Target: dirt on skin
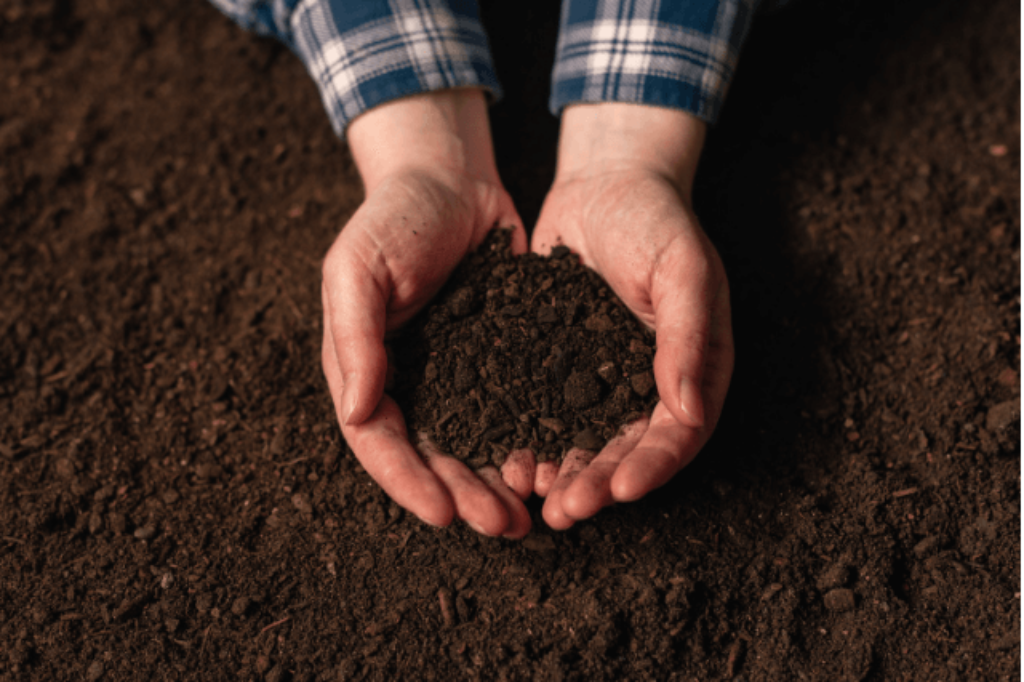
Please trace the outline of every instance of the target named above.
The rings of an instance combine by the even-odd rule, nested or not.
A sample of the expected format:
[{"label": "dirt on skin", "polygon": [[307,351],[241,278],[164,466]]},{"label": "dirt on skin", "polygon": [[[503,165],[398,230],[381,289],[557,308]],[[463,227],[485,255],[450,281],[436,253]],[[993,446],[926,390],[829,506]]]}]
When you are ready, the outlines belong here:
[{"label": "dirt on skin", "polygon": [[654,334],[638,321],[599,276],[565,246],[554,247],[550,258],[531,253],[515,256],[511,250],[511,230],[492,230],[480,247],[464,259],[434,301],[391,343],[395,369],[393,394],[414,433],[426,434],[441,450],[466,461],[473,468],[502,465],[511,450],[529,447],[539,461],[560,460],[571,447],[598,452],[619,428],[650,412],[658,399],[653,372]]},{"label": "dirt on skin", "polygon": [[[319,259],[362,197],[346,147],[332,136],[312,82],[285,48],[242,32],[200,0],[138,3],[125,0],[6,0],[0,7],[0,625],[0,681],[246,680],[328,682],[344,680],[1010,680],[1020,675],[1020,162],[1020,5],[1012,2],[806,3],[756,21],[721,121],[710,134],[696,188],[697,213],[722,254],[732,283],[737,360],[733,384],[717,434],[695,462],[661,490],[557,534],[546,529],[533,501],[534,531],[523,543],[483,538],[462,526],[428,529],[392,504],[360,468],[339,435],[320,365]],[[482,8],[508,98],[492,109],[499,168],[529,225],[551,177],[557,124],[544,110],[558,8],[552,3],[488,3]]]}]

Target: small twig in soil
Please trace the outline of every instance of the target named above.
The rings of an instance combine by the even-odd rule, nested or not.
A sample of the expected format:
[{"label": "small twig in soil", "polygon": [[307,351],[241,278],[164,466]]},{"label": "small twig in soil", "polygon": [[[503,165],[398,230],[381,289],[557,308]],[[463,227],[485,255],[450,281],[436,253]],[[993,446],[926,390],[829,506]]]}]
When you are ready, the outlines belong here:
[{"label": "small twig in soil", "polygon": [[301,323],[306,319],[294,301],[286,292],[282,292],[280,295],[288,305],[292,312],[295,316],[297,321]]},{"label": "small twig in soil", "polygon": [[893,495],[894,498],[898,498],[907,496],[912,495],[918,492],[918,488],[915,487],[910,488],[894,492]]},{"label": "small twig in soil", "polygon": [[198,659],[201,660],[205,647],[207,640],[208,635],[213,626],[211,623],[204,631],[200,649],[198,653]]},{"label": "small twig in soil", "polygon": [[413,535],[413,531],[410,530],[403,536],[397,546],[398,550],[403,550],[407,545],[408,542]]},{"label": "small twig in soil", "polygon": [[471,389],[468,394],[477,401],[479,409],[483,414],[486,410],[486,406],[482,398],[479,394],[475,389]]},{"label": "small twig in soil", "polygon": [[457,414],[457,411],[452,410],[448,412],[441,417],[435,424],[435,428],[440,429],[446,422]]},{"label": "small twig in soil", "polygon": [[17,496],[21,496],[38,494],[46,492],[53,488],[57,484],[52,484],[43,488],[32,490],[17,491]]},{"label": "small twig in soil", "polygon": [[281,468],[288,467],[306,460],[312,459],[312,456],[303,456],[287,462],[279,463],[274,466],[277,468]]},{"label": "small twig in soil", "polygon": [[278,626],[290,620],[292,618],[289,616],[274,622],[268,625],[261,629],[260,634],[262,634],[273,628]]},{"label": "small twig in soil", "polygon": [[731,646],[728,654],[726,670],[726,678],[731,679],[735,677],[736,671],[742,652],[744,639],[738,637]]},{"label": "small twig in soil", "polygon": [[454,622],[451,605],[451,596],[450,591],[446,588],[441,588],[438,592],[438,596],[442,617],[446,627],[451,627]]},{"label": "small twig in soil", "polygon": [[7,541],[20,544],[25,544],[25,541],[21,539],[9,536],[3,536],[3,540]]},{"label": "small twig in soil", "polygon": [[51,383],[62,380],[71,374],[71,371],[67,369],[56,372],[44,378],[44,383]]}]

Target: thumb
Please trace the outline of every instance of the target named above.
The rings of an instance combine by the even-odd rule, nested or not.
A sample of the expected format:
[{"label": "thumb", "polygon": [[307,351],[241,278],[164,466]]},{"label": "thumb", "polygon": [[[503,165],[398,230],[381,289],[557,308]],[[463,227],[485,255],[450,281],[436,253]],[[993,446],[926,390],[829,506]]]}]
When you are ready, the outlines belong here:
[{"label": "thumb", "polygon": [[369,272],[354,263],[325,263],[322,293],[325,318],[325,333],[330,334],[341,374],[342,392],[334,397],[343,426],[362,424],[373,413],[383,394],[387,368],[387,355],[383,344],[388,294]]},{"label": "thumb", "polygon": [[516,214],[510,228],[513,230],[511,242],[511,250],[514,255],[522,255],[529,251],[529,241],[521,221]]},{"label": "thumb", "polygon": [[666,255],[654,276],[652,288],[652,302],[654,309],[657,350],[654,362],[654,372],[661,400],[680,423],[695,428],[704,427],[705,413],[702,389],[710,332],[712,296],[710,281],[711,266],[701,249],[684,249]]}]

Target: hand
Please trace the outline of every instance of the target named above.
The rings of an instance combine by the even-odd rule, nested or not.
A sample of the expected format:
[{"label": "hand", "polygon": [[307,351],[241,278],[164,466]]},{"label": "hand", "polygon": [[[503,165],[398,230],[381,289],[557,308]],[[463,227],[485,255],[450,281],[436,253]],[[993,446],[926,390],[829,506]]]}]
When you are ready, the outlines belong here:
[{"label": "hand", "polygon": [[704,135],[704,123],[684,112],[631,104],[605,103],[569,107],[563,114],[556,179],[546,199],[533,236],[533,250],[544,254],[560,243],[568,246],[601,275],[641,322],[655,329],[657,348],[653,366],[660,399],[650,418],[628,426],[598,454],[575,449],[569,452],[557,473],[551,465],[538,465],[534,491],[547,497],[542,514],[551,528],[564,529],[615,501],[634,501],[667,482],[694,458],[713,432],[724,402],[734,363],[728,283],[721,260],[692,212],[691,189]]},{"label": "hand", "polygon": [[324,312],[323,367],[345,439],[365,469],[397,503],[431,525],[446,525],[458,516],[480,533],[520,538],[530,530],[530,519],[521,499],[506,486],[495,468],[474,472],[419,437],[415,448],[410,441],[400,409],[383,391],[388,363],[384,345],[384,334],[404,324],[434,296],[464,255],[478,246],[493,226],[514,227],[513,250],[526,251],[526,235],[510,198],[502,186],[495,167],[484,99],[479,89],[441,91],[398,100],[373,109],[354,120],[348,130],[350,149],[365,184],[366,198],[332,245],[324,261],[322,293]]}]

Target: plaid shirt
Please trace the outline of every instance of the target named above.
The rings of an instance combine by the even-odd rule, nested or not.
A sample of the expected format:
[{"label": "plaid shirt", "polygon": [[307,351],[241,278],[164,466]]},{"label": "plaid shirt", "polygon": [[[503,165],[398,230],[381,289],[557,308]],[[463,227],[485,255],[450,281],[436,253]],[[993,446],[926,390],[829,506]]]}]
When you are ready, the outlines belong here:
[{"label": "plaid shirt", "polygon": [[[415,93],[455,87],[480,87],[499,99],[501,92],[474,0],[210,0],[243,27],[282,40],[298,54],[317,83],[332,123],[339,136],[354,117],[380,103]],[[684,109],[711,123],[717,118],[758,0],[564,0],[551,88],[550,109],[556,115],[573,102],[620,101]]]}]

